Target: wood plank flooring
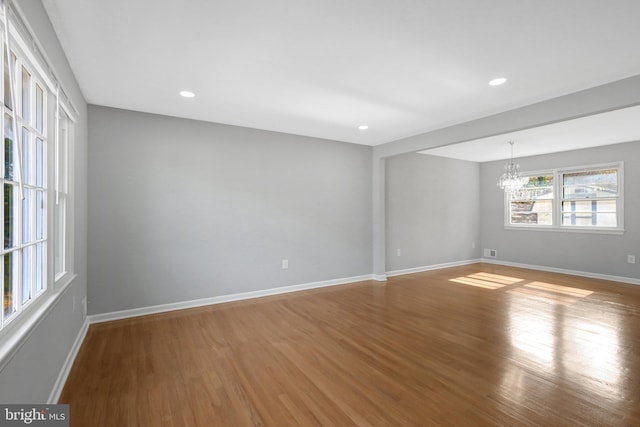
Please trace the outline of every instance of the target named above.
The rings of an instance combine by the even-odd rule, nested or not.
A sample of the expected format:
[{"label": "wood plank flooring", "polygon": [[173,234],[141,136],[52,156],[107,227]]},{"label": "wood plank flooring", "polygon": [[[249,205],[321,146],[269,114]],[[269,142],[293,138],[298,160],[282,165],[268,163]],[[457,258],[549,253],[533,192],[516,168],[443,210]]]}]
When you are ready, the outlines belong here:
[{"label": "wood plank flooring", "polygon": [[485,264],[477,264],[391,278],[386,282],[366,282],[91,325],[59,401],[71,404],[71,426],[559,426],[640,426],[640,286]]}]

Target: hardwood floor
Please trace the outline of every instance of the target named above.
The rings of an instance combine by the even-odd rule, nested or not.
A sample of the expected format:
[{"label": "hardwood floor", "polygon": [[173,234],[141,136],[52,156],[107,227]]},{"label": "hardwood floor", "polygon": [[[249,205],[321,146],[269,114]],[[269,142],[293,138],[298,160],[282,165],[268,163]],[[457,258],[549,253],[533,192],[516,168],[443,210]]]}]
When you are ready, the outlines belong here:
[{"label": "hardwood floor", "polygon": [[92,325],[76,360],[59,402],[71,404],[71,426],[487,426],[640,426],[640,286],[485,264],[477,264],[391,278],[386,283],[371,281]]}]

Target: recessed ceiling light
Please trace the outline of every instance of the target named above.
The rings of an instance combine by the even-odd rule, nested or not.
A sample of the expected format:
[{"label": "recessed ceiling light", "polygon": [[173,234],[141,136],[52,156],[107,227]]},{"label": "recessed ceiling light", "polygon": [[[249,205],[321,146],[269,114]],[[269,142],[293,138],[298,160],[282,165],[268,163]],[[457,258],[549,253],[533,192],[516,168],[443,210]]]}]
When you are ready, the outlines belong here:
[{"label": "recessed ceiling light", "polygon": [[506,78],[500,77],[501,78],[496,78],[490,81],[489,84],[489,85],[494,86],[498,86],[504,84],[507,80]]},{"label": "recessed ceiling light", "polygon": [[195,97],[195,93],[191,92],[192,91],[182,90],[184,91],[180,91],[180,95],[186,98],[191,98]]},{"label": "recessed ceiling light", "polygon": [[357,129],[362,130],[366,130],[370,127],[367,125],[361,125],[357,127],[359,128]]}]

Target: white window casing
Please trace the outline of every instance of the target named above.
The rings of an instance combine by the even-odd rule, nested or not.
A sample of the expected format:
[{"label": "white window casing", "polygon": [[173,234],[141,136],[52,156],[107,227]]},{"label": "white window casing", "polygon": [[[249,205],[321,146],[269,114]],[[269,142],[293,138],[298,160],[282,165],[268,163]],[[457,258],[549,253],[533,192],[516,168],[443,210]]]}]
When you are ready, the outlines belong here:
[{"label": "white window casing", "polygon": [[0,104],[2,108],[0,127],[3,142],[0,151],[0,179],[5,208],[0,210],[0,223],[4,240],[0,250],[0,276],[2,280],[0,295],[3,305],[0,315],[0,371],[16,352],[74,279],[73,216],[73,152],[74,126],[78,113],[62,88],[46,56],[28,24],[22,18],[19,8],[10,0],[3,0],[0,9],[0,45]]},{"label": "white window casing", "polygon": [[521,173],[530,180],[523,190],[512,194],[504,193],[504,225],[506,229],[614,234],[624,234],[624,161],[592,165],[569,167]]}]

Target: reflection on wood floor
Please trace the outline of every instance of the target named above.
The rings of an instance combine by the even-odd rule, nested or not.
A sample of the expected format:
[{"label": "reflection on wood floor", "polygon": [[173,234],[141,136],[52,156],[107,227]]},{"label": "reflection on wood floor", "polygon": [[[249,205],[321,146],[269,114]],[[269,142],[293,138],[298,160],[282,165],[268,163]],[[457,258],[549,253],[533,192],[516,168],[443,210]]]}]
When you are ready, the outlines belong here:
[{"label": "reflection on wood floor", "polygon": [[640,425],[640,286],[485,264],[476,264],[390,278],[387,282],[365,282],[92,325],[74,365],[59,402],[71,404],[71,426],[474,426],[478,425],[541,426],[607,426]]}]

